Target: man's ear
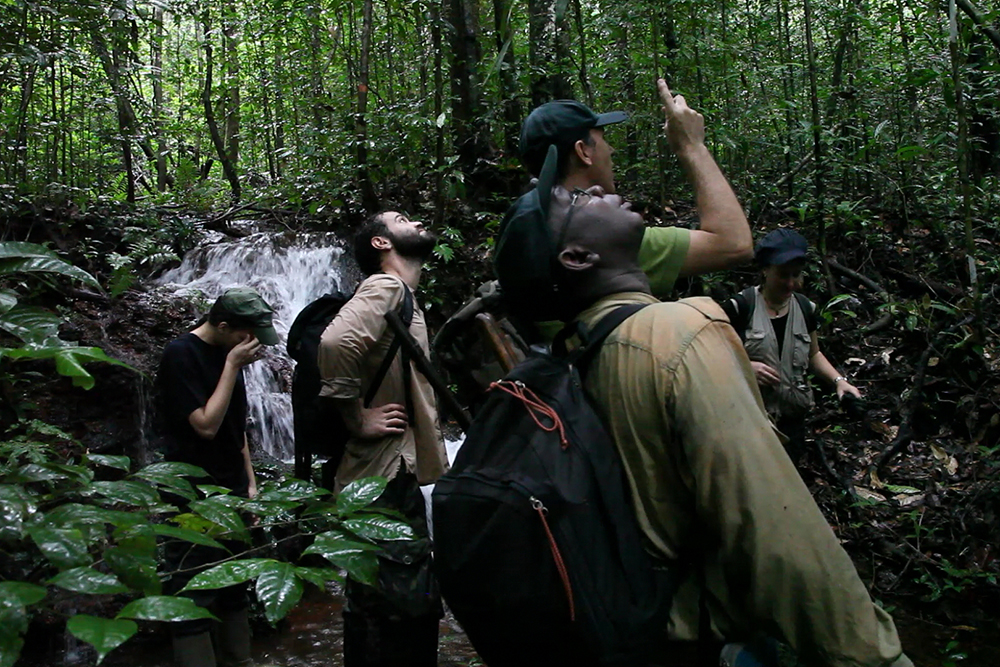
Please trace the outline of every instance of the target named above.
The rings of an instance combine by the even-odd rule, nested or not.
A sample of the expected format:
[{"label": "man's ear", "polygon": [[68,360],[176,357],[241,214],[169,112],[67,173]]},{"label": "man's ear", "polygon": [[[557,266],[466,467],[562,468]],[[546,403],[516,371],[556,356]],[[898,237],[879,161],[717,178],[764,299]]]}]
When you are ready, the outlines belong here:
[{"label": "man's ear", "polygon": [[590,153],[591,146],[585,141],[581,139],[576,142],[573,146],[574,153],[577,159],[583,164],[587,166],[591,166],[594,163]]},{"label": "man's ear", "polygon": [[377,250],[382,251],[387,251],[392,250],[392,244],[390,240],[386,237],[382,236],[373,236],[371,242],[372,246]]},{"label": "man's ear", "polygon": [[583,271],[594,267],[600,259],[600,255],[577,244],[570,244],[558,254],[558,259],[561,265],[568,270],[573,271]]}]

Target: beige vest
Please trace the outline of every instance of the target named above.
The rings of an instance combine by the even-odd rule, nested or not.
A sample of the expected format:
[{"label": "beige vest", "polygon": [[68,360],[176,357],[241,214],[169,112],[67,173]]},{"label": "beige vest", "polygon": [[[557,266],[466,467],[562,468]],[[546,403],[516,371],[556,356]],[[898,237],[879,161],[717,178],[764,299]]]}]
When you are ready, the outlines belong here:
[{"label": "beige vest", "polygon": [[744,297],[756,299],[752,318],[745,333],[745,346],[748,356],[751,360],[765,363],[779,371],[781,381],[778,387],[762,386],[760,388],[768,413],[773,419],[802,416],[814,406],[813,394],[806,375],[808,369],[811,340],[804,313],[799,305],[799,300],[793,296],[790,300],[782,349],[778,350],[777,337],[769,315],[767,305],[758,287],[743,291]]}]

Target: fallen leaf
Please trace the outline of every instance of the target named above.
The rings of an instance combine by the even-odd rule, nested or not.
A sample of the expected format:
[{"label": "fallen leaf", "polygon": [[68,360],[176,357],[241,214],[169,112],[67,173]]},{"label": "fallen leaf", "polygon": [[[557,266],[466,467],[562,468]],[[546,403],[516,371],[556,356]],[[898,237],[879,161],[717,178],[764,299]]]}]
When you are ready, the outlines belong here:
[{"label": "fallen leaf", "polygon": [[902,485],[898,485],[886,484],[885,488],[891,492],[898,494],[914,494],[921,493],[919,489],[913,487]]},{"label": "fallen leaf", "polygon": [[863,365],[867,363],[865,359],[853,357],[846,360],[845,364],[849,365],[852,364],[856,364]]},{"label": "fallen leaf", "polygon": [[886,365],[890,365],[891,355],[894,351],[894,348],[889,348],[881,352],[881,356],[882,360]]},{"label": "fallen leaf", "polygon": [[923,494],[913,495],[901,494],[893,497],[893,500],[897,501],[903,508],[921,502],[925,500],[925,495]]},{"label": "fallen leaf", "polygon": [[899,426],[891,426],[885,423],[876,421],[869,422],[872,429],[881,435],[885,441],[890,442],[895,439]]},{"label": "fallen leaf", "polygon": [[949,457],[947,453],[939,446],[933,443],[930,444],[931,451],[934,457],[935,458],[940,461],[946,461]]},{"label": "fallen leaf", "polygon": [[928,361],[927,365],[929,366],[927,367],[934,367],[938,365],[940,361],[940,358],[936,357],[931,357]]},{"label": "fallen leaf", "polygon": [[869,489],[862,487],[856,487],[856,491],[859,496],[868,500],[879,502],[885,501],[885,497],[880,494],[873,491]]},{"label": "fallen leaf", "polygon": [[880,489],[885,487],[885,485],[880,479],[875,469],[872,469],[870,476],[870,482],[873,488]]},{"label": "fallen leaf", "polygon": [[954,475],[957,473],[958,465],[957,459],[953,456],[949,458],[949,459],[946,465],[946,469],[949,475]]}]

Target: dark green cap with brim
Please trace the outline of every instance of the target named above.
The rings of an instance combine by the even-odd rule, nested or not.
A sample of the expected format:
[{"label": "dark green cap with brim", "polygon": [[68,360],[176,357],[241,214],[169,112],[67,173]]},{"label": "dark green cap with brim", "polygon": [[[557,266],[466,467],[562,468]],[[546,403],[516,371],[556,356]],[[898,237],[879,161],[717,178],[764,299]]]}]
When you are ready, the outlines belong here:
[{"label": "dark green cap with brim", "polygon": [[558,158],[556,146],[550,146],[535,189],[522,196],[511,205],[502,221],[494,255],[494,269],[506,302],[513,313],[536,321],[553,319],[558,311],[559,301],[555,278],[555,255],[554,242],[548,223],[549,211]]},{"label": "dark green cap with brim", "polygon": [[540,174],[541,165],[547,154],[549,146],[554,145],[565,151],[567,146],[585,137],[589,130],[625,121],[628,117],[626,113],[618,111],[596,114],[589,107],[575,100],[557,100],[541,105],[532,111],[522,125],[519,146],[519,151],[526,166],[533,173]]},{"label": "dark green cap with brim", "polygon": [[279,343],[279,338],[272,321],[274,311],[254,289],[244,287],[230,288],[220,296],[212,307],[212,316],[215,321],[226,322],[232,327],[242,329],[252,329],[256,338],[264,345],[275,345]]}]

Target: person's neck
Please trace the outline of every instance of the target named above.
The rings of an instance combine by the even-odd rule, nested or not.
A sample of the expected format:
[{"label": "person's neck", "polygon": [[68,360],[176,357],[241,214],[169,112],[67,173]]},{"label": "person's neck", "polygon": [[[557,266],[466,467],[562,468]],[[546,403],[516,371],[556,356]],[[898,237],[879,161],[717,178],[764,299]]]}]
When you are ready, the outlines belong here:
[{"label": "person's neck", "polygon": [[766,288],[762,287],[761,292],[766,303],[776,312],[787,306],[791,299],[791,295],[781,298],[775,296],[769,292]]},{"label": "person's neck", "polygon": [[207,320],[190,332],[209,345],[215,346],[220,344],[218,336],[218,329]]},{"label": "person's neck", "polygon": [[383,258],[382,266],[383,272],[398,277],[412,290],[416,290],[419,284],[422,270],[422,261],[414,258],[403,257],[393,252]]},{"label": "person's neck", "polygon": [[565,188],[567,191],[572,192],[576,189],[586,190],[595,184],[588,174],[587,170],[578,170],[566,175],[566,176],[559,185]]}]

